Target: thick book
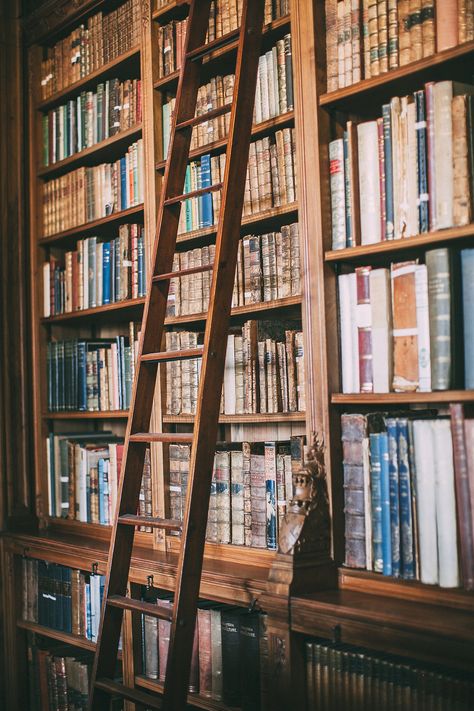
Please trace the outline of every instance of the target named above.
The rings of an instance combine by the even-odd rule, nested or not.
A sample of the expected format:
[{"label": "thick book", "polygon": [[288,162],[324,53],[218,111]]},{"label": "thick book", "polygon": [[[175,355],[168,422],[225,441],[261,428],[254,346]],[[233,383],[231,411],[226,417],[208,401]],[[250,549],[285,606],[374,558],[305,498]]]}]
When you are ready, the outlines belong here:
[{"label": "thick book", "polygon": [[429,311],[431,370],[431,384],[433,390],[447,390],[452,386],[454,365],[453,360],[454,341],[453,336],[452,265],[448,248],[433,249],[426,252],[426,262],[428,274],[428,287]]},{"label": "thick book", "polygon": [[401,576],[405,579],[413,579],[415,575],[414,527],[412,497],[412,488],[414,484],[410,467],[409,448],[409,433],[407,419],[398,417],[396,421],[397,433],[398,467],[399,493],[400,539],[400,547],[401,551],[400,558]]},{"label": "thick book", "polygon": [[453,449],[457,516],[459,535],[460,563],[463,587],[468,590],[474,589],[474,539],[473,520],[471,506],[471,491],[472,481],[470,483],[467,453],[467,443],[465,435],[465,425],[463,405],[459,403],[451,403],[450,408]]},{"label": "thick book", "polygon": [[342,414],[341,419],[343,458],[344,482],[345,543],[345,563],[348,567],[365,568],[367,564],[366,553],[366,510],[364,456],[364,442],[367,437],[367,423],[365,415],[355,414]]},{"label": "thick book", "polygon": [[373,244],[381,241],[381,214],[379,168],[379,143],[377,121],[369,121],[358,125],[357,129],[358,137],[358,159],[359,187],[361,234],[361,244]]},{"label": "thick book", "polygon": [[462,303],[463,325],[464,359],[464,387],[467,389],[474,389],[474,249],[464,249],[460,251],[462,279]]},{"label": "thick book", "polygon": [[377,393],[386,393],[390,391],[392,380],[393,348],[392,329],[392,310],[390,288],[390,274],[388,269],[381,268],[371,270],[369,277],[370,285],[370,297],[372,344],[373,391]]},{"label": "thick book", "polygon": [[226,705],[231,707],[240,706],[242,701],[241,686],[241,675],[242,657],[240,651],[240,630],[242,610],[238,608],[227,608],[222,610],[221,615],[222,641],[223,694],[222,695],[223,701]]},{"label": "thick book", "polygon": [[259,711],[261,708],[260,691],[260,670],[259,647],[260,623],[260,614],[255,612],[241,614],[240,625],[241,693],[241,703],[242,711]]},{"label": "thick book", "polygon": [[375,572],[383,572],[383,567],[382,527],[382,504],[381,481],[381,464],[380,433],[370,433],[370,472],[371,494],[372,528],[373,564],[373,568]]},{"label": "thick book", "polygon": [[415,391],[418,387],[419,382],[418,369],[418,344],[416,302],[416,284],[415,280],[416,262],[406,262],[391,265],[393,324],[393,389],[398,392],[409,391]]},{"label": "thick book", "polygon": [[398,451],[397,422],[395,418],[386,418],[388,445],[389,492],[390,512],[391,548],[391,574],[395,577],[400,577],[401,571],[401,531],[400,510],[399,489],[400,485],[399,478],[399,462]]}]

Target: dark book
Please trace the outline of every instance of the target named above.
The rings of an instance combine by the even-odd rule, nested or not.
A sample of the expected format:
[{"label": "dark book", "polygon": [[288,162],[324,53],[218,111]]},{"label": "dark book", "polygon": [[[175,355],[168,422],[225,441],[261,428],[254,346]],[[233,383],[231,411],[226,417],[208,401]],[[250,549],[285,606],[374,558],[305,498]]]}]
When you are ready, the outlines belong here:
[{"label": "dark book", "polygon": [[255,612],[242,614],[240,621],[241,694],[242,711],[259,711],[260,707],[260,666],[259,649],[260,617],[259,613]]},{"label": "dark book", "polygon": [[240,652],[240,630],[242,610],[238,608],[222,609],[221,621],[222,631],[222,655],[223,677],[223,700],[226,705],[231,706],[240,706],[242,701],[241,684],[241,662],[242,660]]},{"label": "dark book", "polygon": [[453,446],[455,481],[456,502],[459,536],[461,573],[463,585],[467,590],[474,590],[474,542],[473,521],[471,507],[471,497],[465,433],[463,405],[459,403],[450,403],[451,426]]}]

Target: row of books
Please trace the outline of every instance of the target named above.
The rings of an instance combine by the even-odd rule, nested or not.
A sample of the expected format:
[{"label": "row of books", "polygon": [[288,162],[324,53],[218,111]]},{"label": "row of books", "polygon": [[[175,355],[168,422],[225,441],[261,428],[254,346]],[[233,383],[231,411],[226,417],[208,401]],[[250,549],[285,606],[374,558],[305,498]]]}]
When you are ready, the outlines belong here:
[{"label": "row of books", "polygon": [[[288,412],[305,411],[304,376],[304,353],[302,332],[294,329],[285,330],[286,323],[250,320],[243,325],[242,330],[228,336],[221,411],[225,415]],[[201,358],[191,358],[184,361],[174,361],[166,363],[166,413],[170,415],[196,414]],[[201,332],[172,331],[166,333],[166,349],[170,351],[186,350],[197,347],[202,338]]]},{"label": "row of books", "polygon": [[[245,609],[202,600],[199,605],[195,631],[188,691],[219,701],[233,708],[238,707],[245,711],[254,711],[261,708],[261,697],[262,691],[261,678],[265,673],[267,639],[265,615]],[[164,681],[169,646],[170,622],[143,615],[143,662],[145,677]],[[172,596],[153,589],[145,590],[143,597],[146,601],[166,608],[172,605]]]},{"label": "row of books", "polygon": [[345,644],[333,644],[324,639],[313,642],[306,642],[306,683],[308,707],[320,711],[331,711],[335,709],[382,709],[392,711],[402,708],[423,711],[439,708],[448,711],[469,711],[474,699],[474,685],[467,673],[452,673],[434,666],[420,665],[419,661],[378,653],[373,650]]},{"label": "row of books", "polygon": [[474,150],[473,86],[451,81],[427,83],[424,89],[403,97],[395,97],[382,107],[382,118],[357,124],[348,121],[343,137],[332,141],[329,145],[332,224],[332,248],[336,249],[413,236],[425,232],[469,224],[473,218],[474,184],[473,172]]},{"label": "row of books", "polygon": [[[304,436],[293,436],[290,440],[284,441],[218,443],[215,455],[206,537],[209,542],[238,545],[276,550],[280,528],[287,506],[293,495],[292,474],[300,469],[304,461]],[[169,497],[171,518],[182,521],[184,513],[191,449],[189,445],[169,445]]]},{"label": "row of books", "polygon": [[144,227],[137,224],[125,224],[120,226],[118,236],[110,241],[99,241],[96,236],[78,240],[75,250],[65,252],[60,259],[53,256],[43,265],[44,316],[48,317],[97,307],[125,300],[144,297],[146,293],[146,260]]},{"label": "row of books", "polygon": [[474,14],[469,0],[325,0],[326,24],[327,88],[329,92],[349,86],[364,79],[376,76],[468,41],[474,39]]},{"label": "row of books", "polygon": [[[255,104],[254,122],[258,123],[286,113],[294,109],[292,66],[291,34],[287,34],[273,46],[273,48],[261,56],[259,62]],[[213,76],[208,83],[201,86],[198,91],[196,114],[198,116],[231,103],[234,90],[235,74]],[[195,149],[225,138],[228,133],[230,122],[230,113],[199,124],[193,132],[190,149]],[[163,127],[163,156],[167,156],[171,130],[172,117],[176,100],[171,96],[163,105],[162,115]]]},{"label": "row of books", "polygon": [[[158,77],[165,77],[180,69],[183,60],[187,23],[187,19],[182,20],[174,20],[158,28]],[[207,41],[211,42],[225,35],[239,27],[242,9],[242,0],[214,0],[211,5]],[[289,0],[265,0],[265,11],[264,20],[266,24],[289,13]]]},{"label": "row of books", "polygon": [[76,98],[50,111],[42,117],[43,163],[45,167],[56,163],[140,123],[142,119],[142,92],[140,79],[126,80],[122,82],[118,79],[111,79],[97,85],[96,91],[84,91]]},{"label": "row of books", "polygon": [[342,389],[343,393],[360,392],[382,392],[441,391],[459,387],[474,388],[474,349],[472,336],[474,332],[472,305],[474,301],[474,249],[458,250],[441,248],[426,251],[424,265],[415,260],[391,264],[390,268],[357,267],[354,272],[338,276],[339,304],[339,320],[341,339]]},{"label": "row of books", "polygon": [[[46,439],[49,515],[53,517],[61,517],[88,523],[104,525],[112,525],[114,520],[123,452],[123,439],[105,430],[97,433],[71,434],[58,434],[50,433]],[[152,516],[151,473],[150,452],[146,449],[138,511],[139,515]],[[151,532],[150,526],[139,526],[141,532]]]},{"label": "row of books", "polygon": [[474,587],[473,509],[471,505],[474,488],[474,419],[465,419],[462,404],[450,404],[449,418],[436,411],[411,412],[398,416],[376,413],[367,415],[347,414],[341,416],[345,499],[346,565],[407,579],[418,579],[422,582],[448,588],[462,586],[471,591]]},{"label": "row of books", "polygon": [[102,164],[92,167],[82,167],[58,178],[47,181],[43,186],[43,235],[48,236],[102,218],[114,213],[142,204],[144,200],[143,173],[144,169],[143,140],[140,139],[130,145],[125,156],[110,164]]},{"label": "row of books", "polygon": [[118,8],[106,14],[100,12],[88,18],[87,24],[82,24],[72,32],[53,46],[44,48],[41,66],[41,94],[43,100],[68,87],[134,47],[138,47],[141,39],[141,17],[142,13],[140,0],[126,0]]},{"label": "row of books", "polygon": [[26,621],[37,623],[45,627],[80,636],[95,642],[98,634],[102,596],[105,582],[105,576],[87,573],[62,565],[35,559],[22,557],[22,618]]},{"label": "row of books", "polygon": [[[70,647],[55,643],[46,645],[36,641],[36,637],[33,633],[27,632],[27,642],[29,711],[87,711],[88,705],[88,693],[90,680],[91,660],[90,652],[72,651]],[[119,707],[114,703],[113,708],[117,711]]]},{"label": "row of books", "polygon": [[61,340],[48,342],[47,351],[47,370],[48,408],[50,412],[63,411],[102,411],[127,410],[130,404],[136,357],[138,349],[138,338],[137,325],[130,323],[130,336],[117,335],[111,338]]},{"label": "row of books", "polygon": [[[237,266],[232,306],[236,307],[248,304],[266,302],[301,294],[301,283],[298,223],[282,226],[281,232],[274,232],[262,235],[251,235],[243,238],[239,243]],[[183,315],[204,313],[208,310],[210,293],[211,271],[172,279],[170,285],[167,308],[167,316],[172,317]],[[182,270],[212,264],[214,260],[215,246],[211,245],[175,254],[172,271]]]}]

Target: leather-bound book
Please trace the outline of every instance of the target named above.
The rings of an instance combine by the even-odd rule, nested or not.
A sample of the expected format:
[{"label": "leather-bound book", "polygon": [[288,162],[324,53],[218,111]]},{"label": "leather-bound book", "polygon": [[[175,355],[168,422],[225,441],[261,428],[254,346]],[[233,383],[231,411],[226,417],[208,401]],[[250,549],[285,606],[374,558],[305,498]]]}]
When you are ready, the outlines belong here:
[{"label": "leather-bound book", "polygon": [[199,665],[199,694],[208,697],[212,697],[212,649],[211,626],[211,610],[208,604],[201,603],[198,610],[197,623],[198,635]]},{"label": "leather-bound book", "polygon": [[416,267],[416,262],[406,262],[391,265],[393,325],[393,389],[398,392],[415,391],[418,386],[418,354],[417,331],[416,298],[416,283],[415,279]]},{"label": "leather-bound book", "polygon": [[240,643],[241,675],[242,711],[259,711],[261,706],[260,701],[260,668],[259,651],[260,615],[256,612],[242,614],[240,622]]},{"label": "leather-bound book", "polygon": [[453,159],[453,175],[454,179],[453,192],[454,201],[453,206],[453,221],[455,226],[461,226],[469,224],[472,219],[469,166],[468,124],[467,119],[467,99],[466,95],[458,95],[453,97],[452,104]]},{"label": "leather-bound book", "polygon": [[436,0],[436,50],[440,52],[455,46],[458,44],[458,12],[459,0]]},{"label": "leather-bound book", "polygon": [[452,299],[451,293],[452,285],[451,264],[449,250],[445,247],[426,252],[426,262],[428,273],[428,283],[430,335],[431,370],[432,390],[447,390],[451,387],[453,380],[453,363],[452,352],[453,348]]},{"label": "leather-bound book", "polygon": [[241,671],[242,657],[240,653],[240,628],[242,612],[240,608],[233,608],[227,608],[222,610],[221,618],[222,624],[222,654],[223,676],[223,702],[228,706],[240,706],[242,698],[241,689]]},{"label": "leather-bound book", "polygon": [[359,568],[366,568],[367,564],[366,553],[366,528],[364,457],[363,446],[367,436],[367,423],[365,415],[355,414],[342,414],[341,421],[343,456],[344,484],[345,539],[345,566]]},{"label": "leather-bound book", "polygon": [[220,701],[222,698],[222,643],[221,620],[221,615],[222,611],[220,606],[213,606],[210,611],[211,637],[211,695],[214,700]]},{"label": "leather-bound book", "polygon": [[474,389],[474,249],[463,249],[461,253],[462,286],[463,324],[464,352],[464,387],[467,389]]},{"label": "leather-bound book", "polygon": [[[159,665],[159,681],[163,683],[165,679],[170,637],[171,624],[172,623],[166,620],[158,619],[158,643]],[[170,597],[157,599],[157,606],[169,609],[172,605],[171,595]]]},{"label": "leather-bound book", "polygon": [[337,55],[338,49],[337,26],[337,0],[326,0],[326,50],[327,72],[327,92],[338,90],[338,59]]},{"label": "leather-bound book", "polygon": [[373,392],[372,338],[371,318],[370,305],[370,275],[371,267],[356,267],[357,301],[356,314],[358,331],[359,361],[360,392]]},{"label": "leather-bound book", "polygon": [[459,403],[451,403],[450,407],[452,439],[453,443],[456,501],[459,537],[461,574],[463,586],[468,590],[474,589],[474,536],[471,503],[471,496],[467,455],[467,444],[465,436],[463,405]]}]

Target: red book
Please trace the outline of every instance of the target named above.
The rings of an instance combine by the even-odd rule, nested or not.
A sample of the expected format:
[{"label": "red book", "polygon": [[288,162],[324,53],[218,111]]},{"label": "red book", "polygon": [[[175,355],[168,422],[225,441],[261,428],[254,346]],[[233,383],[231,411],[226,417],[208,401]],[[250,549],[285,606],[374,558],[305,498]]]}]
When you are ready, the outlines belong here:
[{"label": "red book", "polygon": [[212,694],[212,667],[211,644],[211,609],[198,608],[198,626],[199,648],[199,694],[210,698]]},{"label": "red book", "polygon": [[373,392],[372,338],[370,298],[370,275],[371,267],[356,267],[356,281],[357,297],[356,316],[358,332],[359,356],[360,392]]},{"label": "red book", "polygon": [[464,424],[464,413],[462,403],[451,403],[450,408],[454,462],[457,515],[460,549],[461,574],[464,587],[468,590],[474,590],[474,542],[471,507],[471,498]]}]

